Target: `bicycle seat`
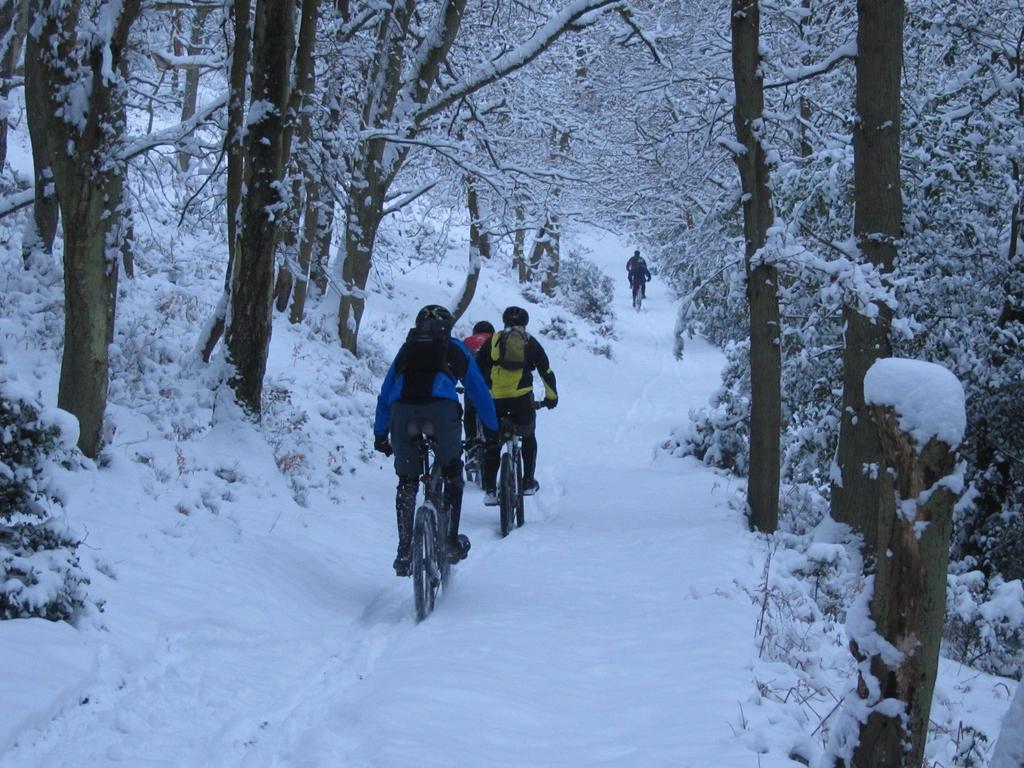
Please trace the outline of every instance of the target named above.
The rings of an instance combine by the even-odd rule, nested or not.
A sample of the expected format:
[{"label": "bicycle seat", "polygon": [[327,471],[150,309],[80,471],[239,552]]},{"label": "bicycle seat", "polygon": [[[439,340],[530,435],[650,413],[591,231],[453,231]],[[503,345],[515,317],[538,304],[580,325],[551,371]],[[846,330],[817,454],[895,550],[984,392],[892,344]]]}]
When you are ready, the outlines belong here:
[{"label": "bicycle seat", "polygon": [[430,420],[425,418],[412,418],[407,423],[407,434],[412,438],[418,439],[423,436],[430,437],[435,437],[435,431],[434,423]]}]

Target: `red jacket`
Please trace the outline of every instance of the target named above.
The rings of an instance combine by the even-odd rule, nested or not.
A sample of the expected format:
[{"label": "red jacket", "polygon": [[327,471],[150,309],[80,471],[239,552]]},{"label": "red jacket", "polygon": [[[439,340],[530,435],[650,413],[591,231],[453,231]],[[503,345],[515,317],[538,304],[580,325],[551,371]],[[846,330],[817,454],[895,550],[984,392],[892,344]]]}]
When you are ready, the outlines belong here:
[{"label": "red jacket", "polygon": [[492,334],[485,332],[474,334],[464,339],[464,343],[475,355],[482,347],[490,338]]}]

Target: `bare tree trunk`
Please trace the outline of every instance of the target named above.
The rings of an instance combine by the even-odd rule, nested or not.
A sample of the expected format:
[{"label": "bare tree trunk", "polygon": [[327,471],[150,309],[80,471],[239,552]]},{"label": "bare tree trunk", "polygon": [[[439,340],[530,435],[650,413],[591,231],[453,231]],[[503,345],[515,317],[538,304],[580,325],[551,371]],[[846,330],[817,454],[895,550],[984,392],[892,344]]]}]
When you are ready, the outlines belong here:
[{"label": "bare tree trunk", "polygon": [[306,195],[302,239],[299,247],[298,262],[300,277],[296,279],[292,297],[292,301],[289,319],[291,323],[295,324],[301,322],[304,316],[304,308],[310,274],[310,270],[313,250],[318,241],[321,210],[320,199],[320,185],[311,177],[307,177],[306,182]]},{"label": "bare tree trunk", "polygon": [[202,359],[208,363],[217,344],[224,332],[237,244],[245,155],[242,137],[245,115],[247,72],[251,48],[250,7],[251,0],[234,0],[232,7],[234,35],[230,73],[227,129],[224,140],[227,159],[226,217],[228,248],[228,260],[225,277],[224,298],[219,302],[214,319],[202,344]]},{"label": "bare tree trunk", "polygon": [[[948,557],[952,524],[952,508],[958,496],[938,482],[956,471],[955,448],[933,438],[921,449],[913,436],[900,430],[899,415],[890,407],[868,406],[868,421],[882,447],[877,506],[882,516],[870,613],[878,634],[901,654],[896,658],[878,653],[864,657],[854,641],[850,645],[860,661],[868,661],[869,675],[877,680],[877,687],[868,684],[862,663],[857,693],[873,709],[861,729],[851,765],[857,768],[898,768],[922,765],[931,704],[937,672],[945,606]],[[884,700],[901,704],[903,712],[893,713],[890,707],[874,708]]]},{"label": "bare tree trunk", "polygon": [[535,238],[529,259],[527,263],[526,270],[528,277],[531,282],[536,274],[542,269],[548,249],[548,244],[550,235],[547,228],[547,219],[545,219],[545,224],[540,227]]},{"label": "bare tree trunk", "polygon": [[766,241],[767,232],[773,221],[769,175],[761,134],[763,123],[763,78],[760,71],[758,0],[732,0],[732,57],[736,96],[734,123],[738,141],[746,150],[735,155],[742,185],[747,287],[750,321],[751,411],[750,420],[750,451],[747,496],[751,528],[772,533],[776,530],[778,519],[780,476],[781,384],[781,333],[777,287],[778,275],[775,267],[757,258]]},{"label": "bare tree trunk", "polygon": [[515,205],[516,230],[514,234],[513,249],[513,265],[517,271],[519,283],[528,283],[531,278],[525,254],[525,238],[526,234],[525,215],[525,206],[520,202]]},{"label": "bare tree trunk", "polygon": [[271,332],[271,302],[277,218],[270,212],[279,211],[282,204],[280,188],[284,173],[284,131],[289,95],[295,16],[295,0],[257,0],[253,37],[252,102],[269,106],[257,119],[249,121],[245,144],[247,163],[241,225],[232,273],[230,323],[226,332],[227,359],[234,369],[229,382],[241,407],[255,418],[260,418],[262,387]]},{"label": "bare tree trunk", "polygon": [[[811,104],[805,89],[802,89],[799,98],[799,154],[801,158],[809,158],[814,151],[809,139],[807,126],[812,116]],[[813,13],[811,0],[801,0],[801,6],[804,12],[799,24],[801,40],[807,47],[808,51],[803,58],[803,64],[808,67],[813,63],[806,35],[806,27]]]},{"label": "bare tree trunk", "polygon": [[[298,265],[300,245],[299,240],[300,224],[304,207],[303,194],[315,170],[308,161],[309,145],[312,134],[311,122],[307,104],[315,85],[314,55],[318,0],[301,0],[301,22],[295,60],[295,85],[291,95],[284,137],[284,151],[285,166],[290,168],[291,190],[289,205],[279,232],[281,256],[275,288],[275,307],[282,313],[287,307],[296,278],[295,271],[301,269]],[[297,151],[293,152],[293,139],[297,139]],[[299,279],[306,279],[304,271]]]},{"label": "bare tree trunk", "polygon": [[[856,112],[859,118],[854,125],[853,137],[854,151],[855,235],[865,260],[884,274],[892,270],[897,256],[897,245],[902,233],[902,210],[900,166],[900,88],[904,11],[903,0],[860,0],[858,7],[858,55],[856,63]],[[851,305],[844,308],[846,326],[843,356],[843,399],[837,458],[840,480],[832,484],[831,515],[835,520],[846,523],[863,534],[865,550],[873,553],[877,542],[879,518],[877,466],[881,457],[878,437],[866,416],[863,389],[864,375],[876,359],[892,355],[889,334],[892,312],[888,306],[876,302],[877,317],[866,317]]]},{"label": "bare tree trunk", "polygon": [[316,285],[321,295],[326,293],[329,285],[327,271],[330,258],[330,248],[333,241],[335,213],[333,200],[329,198],[318,203],[317,228],[316,240],[313,244],[312,262],[310,266],[311,281]]},{"label": "bare tree trunk", "polygon": [[560,263],[560,229],[557,215],[549,214],[545,227],[547,231],[547,240],[545,246],[545,254],[543,260],[543,276],[540,287],[542,293],[549,296],[553,295],[557,288]]},{"label": "bare tree trunk", "polygon": [[[181,118],[183,123],[194,115],[197,107],[198,89],[200,77],[200,67],[192,67],[186,70],[184,96],[182,105]],[[191,28],[188,52],[193,56],[199,55],[203,49],[204,39],[204,27],[210,8],[197,7],[194,11]],[[187,170],[191,158],[187,152],[178,152],[178,159],[182,171]]]},{"label": "bare tree trunk", "polygon": [[[86,456],[96,457],[102,446],[102,427],[108,388],[109,364],[108,349],[113,337],[118,267],[124,235],[123,205],[124,165],[120,158],[119,138],[124,134],[123,84],[119,78],[104,77],[104,71],[120,71],[121,59],[130,27],[139,13],[140,0],[127,0],[113,21],[108,47],[93,43],[77,63],[72,53],[86,44],[76,36],[78,28],[85,26],[78,3],[34,6],[33,77],[37,79],[35,97],[45,99],[46,110],[30,109],[29,118],[36,131],[50,137],[43,149],[48,152],[64,224],[65,334],[57,404],[77,417],[80,425],[79,447]],[[64,93],[90,82],[83,124],[70,124],[63,119]],[[76,154],[52,150],[74,141]]]},{"label": "bare tree trunk", "polygon": [[342,267],[343,294],[339,305],[339,337],[343,348],[354,354],[357,350],[358,331],[365,305],[365,292],[371,265],[372,252],[381,218],[383,205],[383,190],[375,178],[373,183],[368,179],[365,185],[360,187],[360,193],[349,197],[344,240],[345,257]]},{"label": "bare tree trunk", "polygon": [[474,179],[467,178],[467,204],[470,220],[469,245],[469,268],[463,289],[453,311],[453,315],[456,321],[463,316],[468,309],[475,294],[483,259],[490,259],[491,253],[490,239],[487,232],[483,229],[476,185]]},{"label": "bare tree trunk", "polygon": [[57,229],[59,209],[51,166],[53,154],[52,137],[49,129],[52,107],[49,88],[48,73],[44,66],[41,47],[34,35],[28,35],[26,43],[25,68],[25,96],[28,125],[32,146],[35,194],[32,219],[27,223],[22,243],[23,258],[27,267],[30,254],[36,250],[51,254]]},{"label": "bare tree trunk", "polygon": [[[6,0],[0,7],[0,101],[6,100],[10,91],[10,79],[13,75],[16,62],[16,22],[18,7],[14,0]],[[0,171],[6,162],[7,148],[8,122],[5,113],[0,115]]]}]

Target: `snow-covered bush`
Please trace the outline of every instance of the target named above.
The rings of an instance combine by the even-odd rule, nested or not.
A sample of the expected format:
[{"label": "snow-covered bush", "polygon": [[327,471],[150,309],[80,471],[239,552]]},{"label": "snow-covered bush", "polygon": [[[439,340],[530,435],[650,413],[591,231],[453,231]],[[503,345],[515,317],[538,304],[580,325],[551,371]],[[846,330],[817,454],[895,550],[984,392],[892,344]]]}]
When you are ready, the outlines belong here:
[{"label": "snow-covered bush", "polygon": [[748,342],[728,343],[725,349],[727,362],[722,374],[722,387],[714,394],[708,407],[690,413],[691,425],[674,436],[669,447],[674,455],[692,455],[707,465],[729,470],[739,475],[746,475],[749,458],[749,449],[747,440],[750,403]]},{"label": "snow-covered bush", "polygon": [[1024,589],[1020,580],[1005,581],[998,577],[989,580],[980,570],[967,570],[950,574],[948,580],[944,653],[965,664],[995,674],[1020,678],[1024,660]]},{"label": "snow-covered bush", "polygon": [[44,413],[34,399],[8,382],[0,385],[0,619],[41,617],[52,620],[72,621],[87,604],[86,586],[88,579],[79,566],[76,550],[79,542],[65,524],[54,517],[54,511],[60,509],[61,501],[52,479],[53,464],[65,450],[62,438],[75,438],[57,419]]},{"label": "snow-covered bush", "polygon": [[572,249],[563,257],[559,269],[559,302],[574,314],[588,321],[603,335],[612,335],[615,316],[612,307],[612,298],[614,294],[614,282],[598,266],[589,260],[578,250]]}]

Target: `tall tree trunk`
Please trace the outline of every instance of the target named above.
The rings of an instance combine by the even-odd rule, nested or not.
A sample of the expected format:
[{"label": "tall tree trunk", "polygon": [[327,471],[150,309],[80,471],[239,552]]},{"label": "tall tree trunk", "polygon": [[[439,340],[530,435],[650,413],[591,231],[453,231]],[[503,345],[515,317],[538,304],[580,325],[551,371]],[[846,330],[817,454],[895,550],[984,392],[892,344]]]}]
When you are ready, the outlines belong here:
[{"label": "tall tree trunk", "polygon": [[[0,7],[0,102],[6,101],[10,91],[10,79],[13,75],[16,62],[15,42],[16,38],[16,22],[18,7],[14,0],[5,0]],[[0,115],[0,172],[6,161],[7,149],[8,119],[4,110]]]},{"label": "tall tree trunk", "polygon": [[[48,109],[29,109],[29,119],[38,131],[50,137],[43,147],[48,151],[64,225],[65,333],[57,406],[74,414],[80,423],[79,447],[86,456],[96,457],[102,446],[102,427],[107,396],[109,369],[108,348],[113,339],[118,269],[124,235],[123,194],[125,164],[120,159],[120,138],[125,131],[123,83],[119,77],[106,77],[105,72],[118,72],[130,27],[139,13],[140,0],[127,0],[113,19],[107,46],[94,43],[90,48],[77,37],[77,30],[87,24],[77,3],[34,6],[33,71]],[[81,119],[74,124],[64,121],[67,113],[63,94],[83,89],[87,92],[86,103],[74,105]],[[71,155],[63,148],[73,144],[76,151]]]},{"label": "tall tree trunk", "polygon": [[300,274],[295,281],[289,318],[290,322],[294,324],[301,322],[304,316],[304,308],[310,274],[313,250],[318,241],[321,211],[320,186],[312,176],[306,178],[305,203],[302,238],[299,246],[298,263]]},{"label": "tall tree trunk", "polygon": [[343,348],[356,355],[359,326],[365,308],[365,291],[371,266],[372,253],[383,210],[383,191],[375,175],[372,182],[368,178],[366,184],[358,188],[361,192],[349,196],[344,239],[344,261],[342,267],[342,295],[339,308],[339,337]]},{"label": "tall tree trunk", "polygon": [[[813,152],[813,147],[810,142],[808,127],[812,114],[810,98],[806,94],[806,88],[801,88],[799,99],[799,154],[801,158],[809,158]],[[804,54],[802,63],[809,68],[813,63],[813,58],[810,52],[813,43],[807,39],[807,26],[811,19],[813,11],[811,0],[801,0],[801,7],[803,11],[799,24],[801,41],[808,51]]]},{"label": "tall tree trunk", "polygon": [[544,250],[543,262],[543,275],[540,286],[541,292],[548,296],[553,295],[557,289],[560,264],[560,228],[557,214],[551,213],[548,217],[545,227],[547,234]]},{"label": "tall tree trunk", "polygon": [[[900,88],[904,11],[903,0],[859,0],[858,9],[856,80],[856,120],[853,132],[854,157],[855,235],[864,260],[884,274],[892,271],[897,255],[897,245],[902,233],[902,211],[900,161]],[[880,448],[875,431],[866,416],[863,389],[864,375],[876,359],[892,355],[889,334],[892,312],[888,306],[876,301],[877,317],[867,317],[851,305],[843,308],[846,326],[843,356],[843,399],[837,458],[840,479],[832,482],[831,515],[835,520],[846,523],[863,534],[865,550],[873,553],[877,542],[879,520],[878,493]]]},{"label": "tall tree trunk", "polygon": [[290,168],[291,188],[289,206],[279,231],[279,246],[281,255],[275,292],[277,310],[283,312],[287,307],[296,278],[305,280],[305,273],[299,265],[300,237],[302,214],[305,207],[304,192],[311,182],[312,175],[316,172],[309,161],[310,143],[312,131],[308,100],[315,86],[314,50],[315,46],[318,0],[302,0],[299,36],[295,59],[295,86],[292,90],[285,129],[283,148],[285,167]]},{"label": "tall tree trunk", "polygon": [[545,218],[545,224],[539,228],[532,247],[526,270],[530,280],[532,281],[536,274],[542,270],[548,250],[548,246],[550,235],[548,228],[547,218]]},{"label": "tall tree trunk", "polygon": [[456,321],[463,316],[468,309],[473,299],[478,282],[483,259],[490,259],[491,253],[490,238],[482,223],[477,189],[474,178],[467,178],[467,206],[470,220],[469,243],[469,268],[464,286],[453,310],[453,315]]},{"label": "tall tree trunk", "polygon": [[229,81],[228,122],[224,140],[227,159],[226,216],[228,253],[223,298],[218,303],[213,321],[209,324],[206,336],[202,343],[202,359],[208,363],[225,329],[238,236],[242,191],[243,174],[245,169],[245,149],[242,141],[245,115],[247,73],[251,48],[251,0],[233,0],[232,9],[234,36]]},{"label": "tall tree trunk", "polygon": [[[201,74],[199,67],[191,67],[186,71],[184,95],[182,104],[181,121],[183,122],[194,116],[197,107],[198,89]],[[204,43],[204,27],[210,8],[197,7],[193,12],[188,51],[189,55],[196,56],[202,52]],[[179,165],[183,171],[187,169],[191,158],[187,152],[179,151],[178,156]]]},{"label": "tall tree trunk", "polygon": [[[50,89],[49,74],[43,62],[43,51],[35,35],[29,34],[26,41],[25,64],[25,96],[27,119],[32,148],[35,192],[32,218],[27,223],[22,242],[23,257],[27,266],[29,255],[36,250],[51,254],[58,224],[59,209],[51,164],[54,151],[51,141],[55,139],[50,130],[53,106],[50,100]],[[38,7],[33,3],[33,13]]]},{"label": "tall tree trunk", "polygon": [[516,230],[514,234],[513,247],[513,265],[517,272],[520,283],[528,283],[531,278],[525,252],[526,225],[525,220],[525,206],[520,202],[516,202],[515,209]]},{"label": "tall tree trunk", "polygon": [[329,284],[327,271],[330,260],[330,250],[333,240],[335,216],[334,201],[329,197],[320,201],[318,207],[316,239],[313,245],[312,259],[310,266],[310,276],[312,281],[317,287],[321,295],[326,294]]},{"label": "tall tree trunk", "polygon": [[773,221],[769,173],[763,145],[763,79],[760,68],[758,0],[732,0],[732,59],[736,96],[734,122],[737,138],[745,152],[734,154],[742,185],[747,284],[750,324],[751,412],[750,419],[750,451],[747,496],[751,528],[770,533],[777,529],[779,502],[781,405],[781,332],[777,289],[778,277],[776,268],[757,256],[766,243],[767,232]]},{"label": "tall tree trunk", "polygon": [[234,369],[229,381],[239,405],[253,417],[260,418],[262,388],[271,333],[274,254],[277,221],[283,204],[280,188],[284,173],[284,133],[289,94],[295,18],[295,0],[257,0],[253,34],[252,103],[267,106],[256,120],[249,119],[245,145],[247,163],[241,223],[232,276],[230,322],[226,332],[227,359]]}]

